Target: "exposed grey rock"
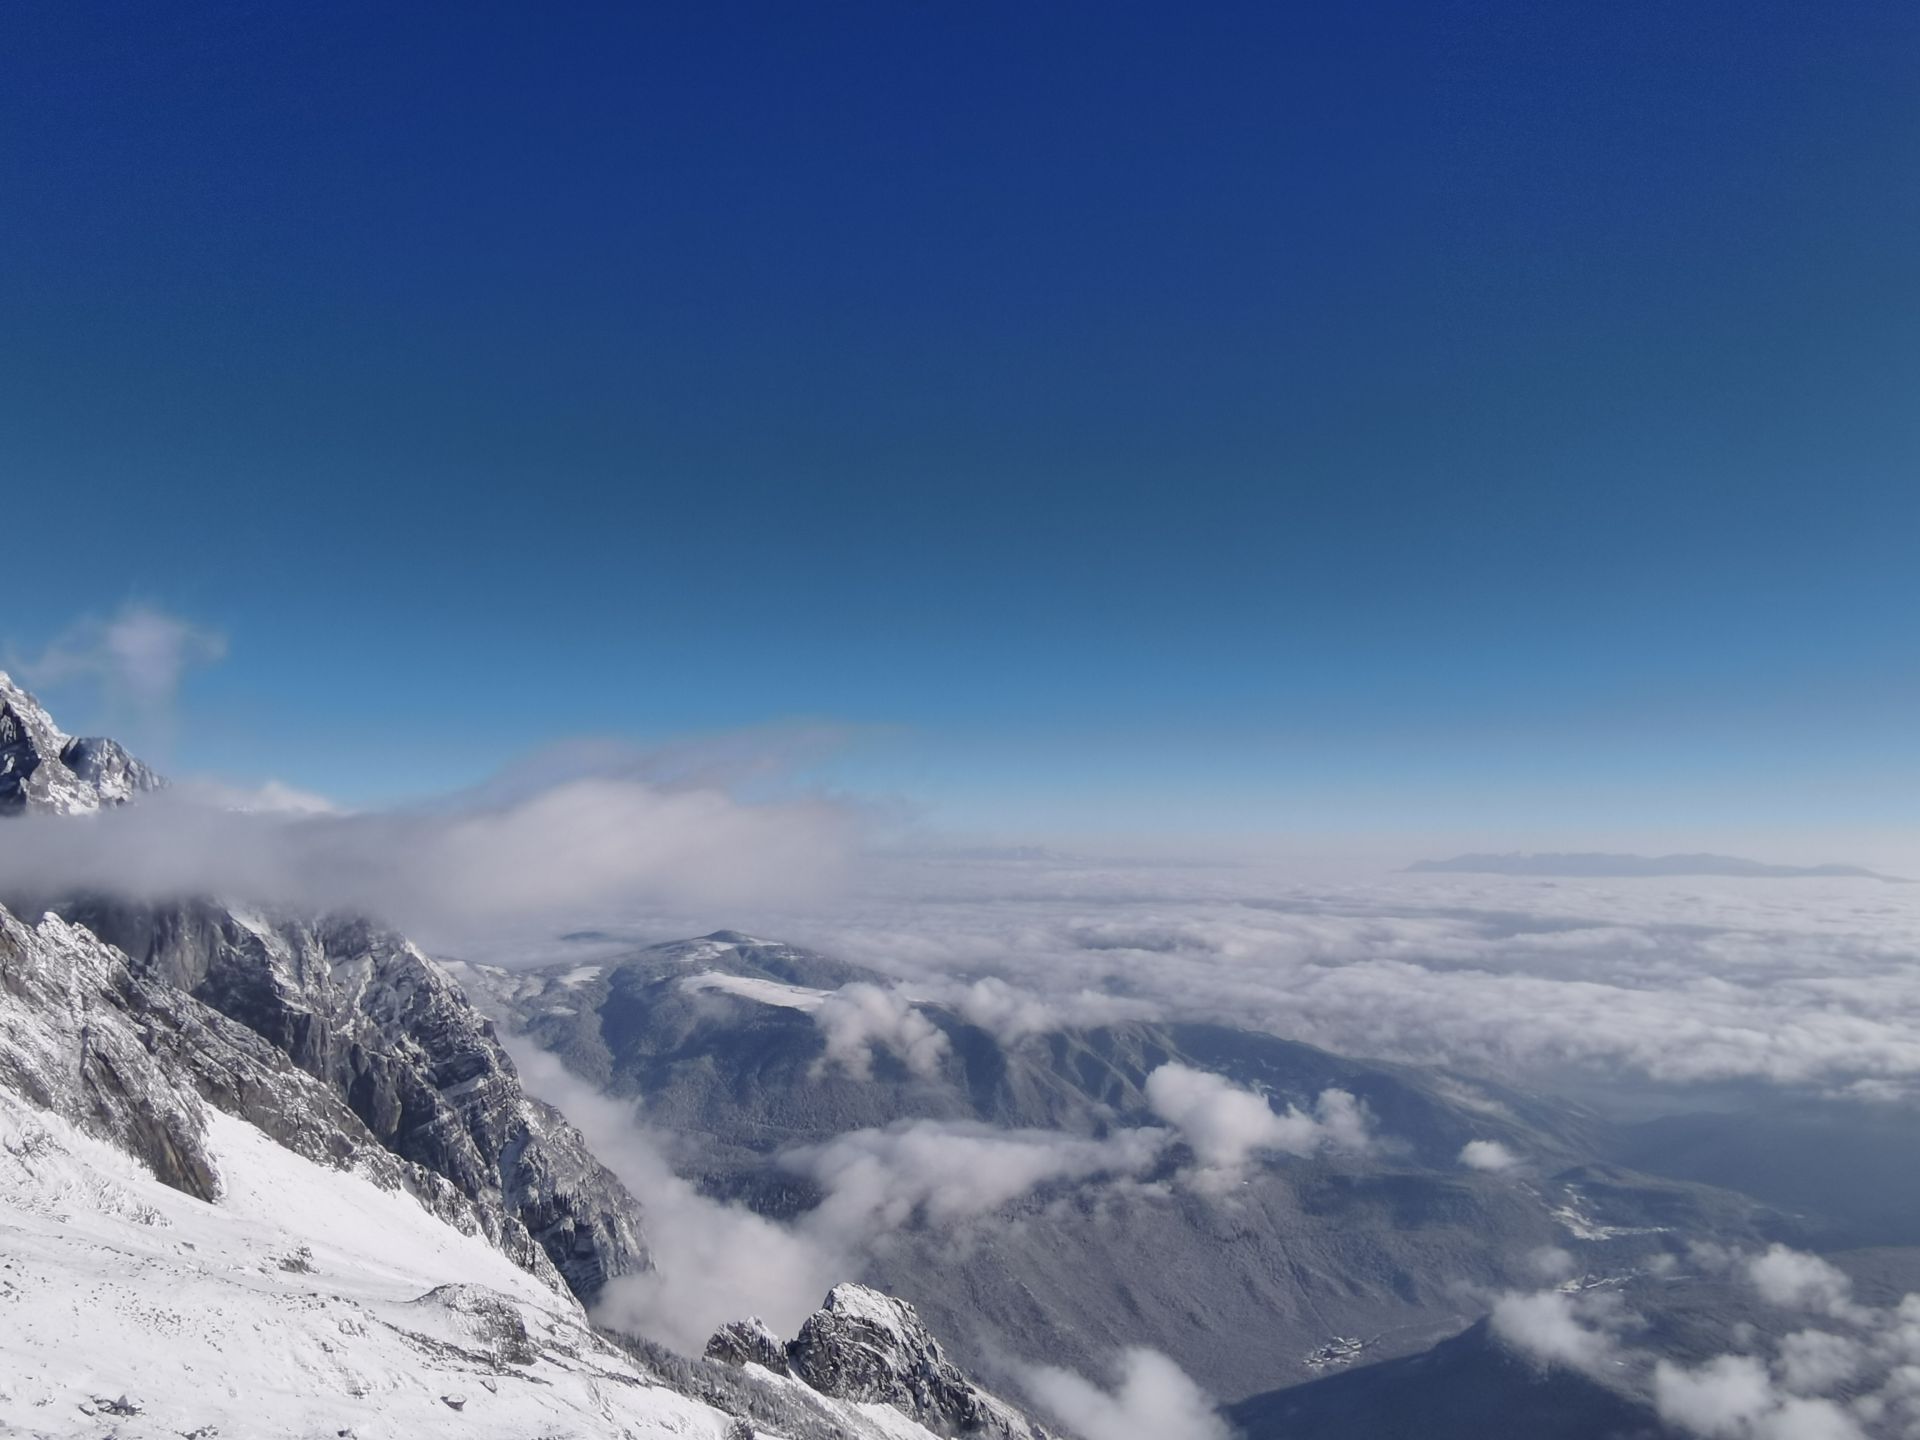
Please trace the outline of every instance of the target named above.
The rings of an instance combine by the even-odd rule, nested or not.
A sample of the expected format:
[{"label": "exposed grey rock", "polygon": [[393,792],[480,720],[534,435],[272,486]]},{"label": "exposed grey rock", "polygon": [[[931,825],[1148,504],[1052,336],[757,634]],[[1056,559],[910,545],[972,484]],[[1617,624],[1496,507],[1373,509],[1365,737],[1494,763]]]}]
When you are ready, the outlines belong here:
[{"label": "exposed grey rock", "polygon": [[154,904],[92,896],[66,901],[61,912],[124,950],[142,979],[183,991],[253,1031],[341,1098],[383,1147],[444,1178],[472,1204],[490,1238],[525,1263],[528,1236],[582,1299],[591,1298],[609,1278],[648,1265],[638,1202],[591,1154],[581,1136],[554,1110],[526,1094],[489,1021],[472,1008],[450,976],[403,937],[356,916],[270,916],[201,900]]},{"label": "exposed grey rock", "polygon": [[164,782],[142,762],[132,756],[116,741],[103,737],[83,737],[70,740],[61,751],[60,759],[81,783],[91,787],[103,804],[124,804],[139,793],[160,789]]},{"label": "exposed grey rock", "polygon": [[117,1145],[150,1167],[162,1181],[205,1200],[220,1194],[220,1177],[205,1144],[206,1118],[200,1096],[182,1074],[154,1059],[135,1015],[150,1008],[131,997],[136,987],[121,958],[83,930],[51,918],[34,930],[0,908],[0,1085]]},{"label": "exposed grey rock", "polygon": [[465,1284],[449,1284],[436,1287],[415,1301],[416,1305],[437,1307],[460,1316],[494,1361],[511,1366],[531,1365],[538,1358],[541,1343],[528,1329],[521,1309],[506,1297],[484,1286]]},{"label": "exposed grey rock", "polygon": [[838,1284],[785,1347],[759,1317],[720,1326],[706,1346],[705,1358],[734,1366],[756,1364],[779,1374],[789,1374],[828,1398],[889,1405],[941,1436],[995,1437],[999,1440],[1046,1440],[1046,1433],[1013,1408],[977,1386],[949,1360],[910,1304],[863,1285]]},{"label": "exposed grey rock", "polygon": [[907,1302],[858,1284],[837,1285],[786,1348],[792,1374],[827,1397],[888,1404],[941,1435],[1009,1437],[1013,1440],[1029,1440],[1045,1433],[1016,1411],[978,1387],[945,1357],[940,1345]]},{"label": "exposed grey rock", "polygon": [[784,1345],[762,1319],[756,1316],[722,1325],[707,1342],[704,1353],[707,1358],[735,1365],[758,1364],[775,1373],[788,1374],[788,1363]]},{"label": "exposed grey rock", "polygon": [[[217,1199],[223,1182],[206,1144],[207,1105],[246,1120],[287,1147],[319,1163],[354,1171],[381,1188],[408,1190],[436,1215],[466,1234],[484,1233],[475,1205],[442,1176],[388,1152],[337,1095],[251,1031],[171,987],[139,977],[122,954],[85,929],[50,915],[31,928],[0,906],[0,1086],[129,1152],[169,1185],[205,1200]],[[559,1291],[565,1285],[539,1248],[523,1235],[503,1248]]]}]

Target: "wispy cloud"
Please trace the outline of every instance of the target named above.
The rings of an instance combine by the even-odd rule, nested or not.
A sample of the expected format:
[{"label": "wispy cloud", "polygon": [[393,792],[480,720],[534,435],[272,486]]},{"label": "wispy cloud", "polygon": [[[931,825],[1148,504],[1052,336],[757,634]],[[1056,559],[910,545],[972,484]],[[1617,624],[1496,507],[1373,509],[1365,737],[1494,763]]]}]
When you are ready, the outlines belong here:
[{"label": "wispy cloud", "polygon": [[1862,1440],[1868,1431],[1906,1434],[1920,1417],[1920,1389],[1913,1382],[1920,1356],[1920,1293],[1880,1309],[1855,1302],[1849,1278],[1824,1259],[1776,1245],[1756,1256],[1696,1246],[1695,1263],[1748,1286],[1773,1308],[1818,1322],[1766,1339],[1747,1324],[1736,1349],[1688,1366],[1635,1343],[1644,1322],[1617,1291],[1507,1293],[1496,1298],[1491,1315],[1491,1332],[1513,1350],[1544,1366],[1564,1366],[1610,1382],[1640,1385],[1662,1422],[1681,1434],[1707,1440]]},{"label": "wispy cloud", "polygon": [[147,603],[130,603],[108,618],[86,618],[68,627],[35,656],[10,656],[10,661],[33,686],[56,687],[84,681],[98,685],[109,708],[148,716],[172,706],[185,675],[192,669],[220,661],[227,652],[227,636]]},{"label": "wispy cloud", "polygon": [[951,1048],[946,1036],[899,991],[858,981],[844,986],[828,996],[812,1014],[827,1046],[815,1069],[817,1075],[836,1068],[856,1079],[871,1079],[873,1051],[880,1048],[896,1056],[911,1073],[927,1079],[935,1074]]},{"label": "wispy cloud", "polygon": [[1269,1151],[1305,1157],[1327,1147],[1359,1153],[1373,1143],[1365,1107],[1349,1092],[1330,1088],[1320,1093],[1310,1113],[1292,1105],[1276,1113],[1264,1096],[1234,1084],[1222,1076],[1175,1063],[1162,1064],[1146,1077],[1145,1094],[1155,1114],[1172,1124],[1195,1154],[1198,1178],[1205,1185],[1227,1185],[1240,1178],[1256,1152]]},{"label": "wispy cloud", "polygon": [[813,1179],[824,1190],[824,1201],[801,1220],[802,1229],[841,1248],[921,1220],[942,1228],[983,1216],[1049,1182],[1138,1175],[1155,1164],[1170,1136],[1156,1127],[1121,1130],[1105,1140],[1041,1130],[1007,1130],[970,1122],[918,1120],[842,1134],[822,1144],[796,1148],[781,1156],[784,1167]]},{"label": "wispy cloud", "polygon": [[674,1172],[662,1143],[647,1129],[634,1103],[613,1100],[566,1070],[560,1061],[527,1042],[505,1038],[528,1089],[562,1111],[585,1136],[595,1155],[619,1176],[643,1206],[654,1268],[614,1279],[605,1288],[595,1310],[598,1320],[697,1356],[720,1324],[760,1315],[783,1334],[792,1334],[835,1282],[848,1278],[856,1266],[851,1253],[819,1235],[802,1233],[737,1206],[713,1201]]}]

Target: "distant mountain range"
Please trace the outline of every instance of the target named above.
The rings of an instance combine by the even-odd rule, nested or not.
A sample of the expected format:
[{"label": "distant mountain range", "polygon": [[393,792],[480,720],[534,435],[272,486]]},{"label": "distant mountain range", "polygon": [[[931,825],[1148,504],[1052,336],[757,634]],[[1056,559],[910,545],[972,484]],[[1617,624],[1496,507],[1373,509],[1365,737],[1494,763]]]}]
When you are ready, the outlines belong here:
[{"label": "distant mountain range", "polygon": [[1800,866],[1771,864],[1738,857],[1703,853],[1662,855],[1655,857],[1609,853],[1513,853],[1505,854],[1467,854],[1441,860],[1421,860],[1407,867],[1408,873],[1444,873],[1566,877],[1618,878],[1674,876],[1719,876],[1765,878],[1868,878],[1890,883],[1911,883],[1901,877],[1889,876],[1859,866],[1843,864]]}]

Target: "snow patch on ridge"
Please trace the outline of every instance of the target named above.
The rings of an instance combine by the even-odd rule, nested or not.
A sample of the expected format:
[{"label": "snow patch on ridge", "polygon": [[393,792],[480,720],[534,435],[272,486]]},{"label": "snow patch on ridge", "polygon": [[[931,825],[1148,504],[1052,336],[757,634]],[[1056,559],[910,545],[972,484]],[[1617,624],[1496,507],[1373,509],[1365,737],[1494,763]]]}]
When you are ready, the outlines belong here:
[{"label": "snow patch on ridge", "polygon": [[679,983],[681,989],[688,991],[717,991],[734,995],[766,1005],[810,1012],[818,1010],[830,992],[752,977],[738,976],[717,971],[684,977]]}]

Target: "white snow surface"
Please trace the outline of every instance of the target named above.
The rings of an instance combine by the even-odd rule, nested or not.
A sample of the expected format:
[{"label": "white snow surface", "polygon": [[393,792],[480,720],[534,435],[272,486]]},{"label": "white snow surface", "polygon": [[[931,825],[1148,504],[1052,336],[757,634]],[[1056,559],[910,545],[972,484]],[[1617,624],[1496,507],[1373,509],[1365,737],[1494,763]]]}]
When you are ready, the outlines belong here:
[{"label": "white snow surface", "polygon": [[753,977],[740,976],[721,972],[704,972],[684,978],[678,982],[682,989],[691,991],[706,990],[728,993],[766,1005],[811,1012],[818,1009],[830,992]]},{"label": "white snow surface", "polygon": [[[462,1437],[466,1440],[723,1440],[731,1417],[666,1387],[593,1332],[581,1310],[488,1245],[436,1219],[404,1192],[384,1190],[351,1171],[326,1168],[281,1147],[245,1121],[208,1109],[208,1144],[224,1183],[220,1202],[208,1204],[158,1182],[133,1158],[10,1093],[0,1098],[0,1435],[95,1440],[219,1440],[271,1436],[292,1440]],[[936,1440],[930,1432],[891,1406],[830,1399],[783,1378],[763,1375],[770,1389],[793,1390],[853,1440]],[[894,1320],[886,1298],[843,1285],[834,1294]]]},{"label": "white snow surface", "polygon": [[[329,1170],[281,1148],[245,1122],[212,1112],[209,1137],[227,1188],[215,1205],[161,1185],[123,1153],[12,1097],[0,1111],[0,1433],[34,1436],[335,1436],[589,1437],[723,1437],[728,1417],[656,1384],[592,1333],[580,1312],[478,1238],[460,1235],[404,1194],[383,1191],[348,1172]],[[140,1407],[131,1417],[101,1408],[124,1397]]]},{"label": "white snow surface", "polygon": [[891,1336],[904,1345],[907,1339],[906,1317],[902,1309],[902,1302],[884,1293],[856,1283],[843,1283],[833,1287],[826,1300],[826,1308],[863,1322]]}]

